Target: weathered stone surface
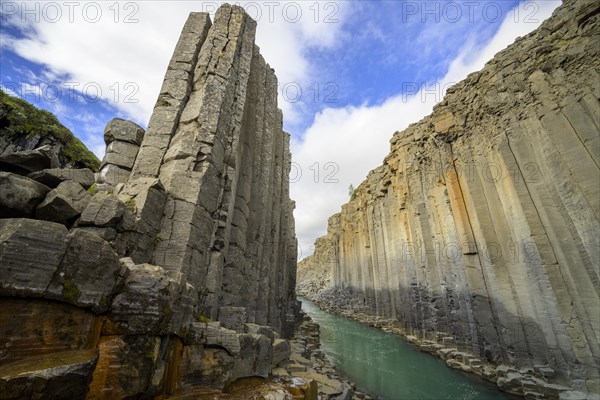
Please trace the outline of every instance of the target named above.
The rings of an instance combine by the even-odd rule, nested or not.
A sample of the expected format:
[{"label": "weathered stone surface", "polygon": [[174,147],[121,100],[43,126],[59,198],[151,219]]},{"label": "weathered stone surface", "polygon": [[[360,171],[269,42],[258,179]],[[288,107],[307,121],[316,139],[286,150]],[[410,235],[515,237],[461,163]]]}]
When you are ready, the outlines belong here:
[{"label": "weathered stone surface", "polygon": [[68,245],[67,230],[65,226],[57,223],[27,219],[0,219],[0,293],[4,296],[23,296],[42,297],[48,285],[59,266]]},{"label": "weathered stone surface", "polygon": [[130,171],[124,168],[111,164],[107,164],[102,166],[98,175],[97,182],[106,184],[115,185],[121,183],[126,182],[130,175]]},{"label": "weathered stone surface", "polygon": [[273,355],[272,364],[273,366],[277,365],[286,360],[290,358],[291,354],[291,347],[289,341],[284,339],[275,339],[273,343]]},{"label": "weathered stone surface", "polygon": [[46,290],[45,298],[52,298],[86,308],[90,308],[96,312],[105,312],[108,308],[121,267],[117,255],[106,241],[98,236],[80,229],[75,229],[68,234],[69,243],[65,255],[62,260],[60,266]]},{"label": "weathered stone surface", "polygon": [[122,219],[125,210],[125,206],[115,195],[106,193],[99,193],[92,197],[87,206],[82,213],[79,221],[79,225],[84,226],[111,227],[115,227]]},{"label": "weathered stone surface", "polygon": [[37,206],[35,214],[36,218],[55,222],[59,223],[66,224],[73,220],[86,208],[92,196],[85,190],[81,184],[73,181],[64,181],[49,192],[44,200]]},{"label": "weathered stone surface", "polygon": [[138,145],[120,141],[112,141],[107,147],[105,156],[101,165],[111,164],[126,169],[130,170],[132,167],[139,148]]},{"label": "weathered stone surface", "polygon": [[94,184],[94,175],[93,171],[87,168],[80,169],[62,168],[53,168],[49,169],[45,169],[37,172],[30,173],[28,177],[51,188],[56,188],[61,182],[70,180],[79,183],[86,189],[87,189]]},{"label": "weathered stone surface", "polygon": [[[381,166],[371,172],[342,211],[330,218],[327,237],[317,240],[315,254],[300,263],[298,291],[346,315],[362,315],[364,320],[377,316],[398,332],[417,337],[423,347],[442,354],[449,365],[494,379],[488,368],[500,364],[509,364],[514,371],[498,377],[498,385],[515,394],[554,398],[569,388],[586,393],[598,393],[599,381],[600,298],[598,294],[600,255],[599,165],[598,72],[600,65],[598,42],[598,4],[592,1],[565,1],[541,27],[501,52],[482,69],[449,89],[444,100],[434,108],[433,114],[392,137],[391,150]],[[554,372],[543,381],[534,366],[546,366]]]},{"label": "weathered stone surface", "polygon": [[0,343],[0,365],[10,363],[24,359],[46,355],[52,353],[73,350],[93,349],[100,333],[101,319],[90,311],[67,304],[42,299],[20,298],[1,298],[0,303],[0,326],[2,326],[2,339]]},{"label": "weathered stone surface", "polygon": [[192,322],[189,333],[186,339],[186,344],[194,345],[201,344],[210,347],[221,347],[227,351],[231,356],[238,356],[240,351],[240,343],[236,332],[222,327],[220,322],[200,323],[202,322]]},{"label": "weathered stone surface", "polygon": [[0,366],[0,399],[5,400],[42,399],[84,399],[88,390],[88,386],[98,359],[97,352],[93,350],[81,350],[56,353],[36,357],[32,357],[6,365]]},{"label": "weathered stone surface", "polygon": [[240,352],[240,357],[235,359],[235,365],[232,372],[233,379],[245,377],[258,376],[266,378],[271,374],[273,351],[271,342],[266,336],[257,334],[238,334],[241,349]]},{"label": "weathered stone surface", "polygon": [[126,268],[123,291],[116,296],[112,302],[110,317],[112,321],[121,325],[125,333],[132,334],[164,334],[170,332],[178,332],[181,326],[188,326],[191,319],[194,301],[189,292],[194,289],[180,280],[171,279],[161,267],[147,264],[134,265],[128,260],[124,262]]},{"label": "weathered stone surface", "polygon": [[114,118],[109,121],[104,130],[104,140],[107,145],[115,141],[128,142],[138,146],[141,144],[144,134],[143,128],[131,121],[125,120],[118,118]]},{"label": "weathered stone surface", "polygon": [[0,171],[5,171],[23,174],[40,171],[44,169],[58,167],[58,159],[52,147],[47,145],[32,150],[20,151],[0,156]]},{"label": "weathered stone surface", "polygon": [[8,172],[0,172],[0,206],[0,218],[15,217],[26,217],[31,216],[37,205],[43,201],[50,188],[29,178]]},{"label": "weathered stone surface", "polygon": [[244,332],[244,324],[247,318],[246,311],[245,307],[219,307],[219,315],[218,319],[225,328],[230,329],[239,333]]}]

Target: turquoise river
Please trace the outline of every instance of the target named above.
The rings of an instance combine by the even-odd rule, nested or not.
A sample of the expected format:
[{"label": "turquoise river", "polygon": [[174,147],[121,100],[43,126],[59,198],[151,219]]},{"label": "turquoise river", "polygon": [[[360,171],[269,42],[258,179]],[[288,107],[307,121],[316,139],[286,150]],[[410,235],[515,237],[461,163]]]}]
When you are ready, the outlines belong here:
[{"label": "turquoise river", "polygon": [[393,400],[493,400],[514,398],[498,390],[496,386],[477,377],[447,367],[442,360],[434,356],[420,351],[404,341],[398,336],[321,310],[313,303],[301,297],[303,309],[320,326],[321,346],[328,356],[333,359],[336,366],[346,378],[356,383],[359,389],[378,399]]}]

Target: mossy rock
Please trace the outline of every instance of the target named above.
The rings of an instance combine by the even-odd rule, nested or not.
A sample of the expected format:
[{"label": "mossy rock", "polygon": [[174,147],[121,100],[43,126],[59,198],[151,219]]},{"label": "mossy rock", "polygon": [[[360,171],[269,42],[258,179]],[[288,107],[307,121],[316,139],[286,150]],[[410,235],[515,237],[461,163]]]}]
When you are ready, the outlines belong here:
[{"label": "mossy rock", "polygon": [[97,157],[67,128],[59,122],[55,115],[45,110],[39,109],[25,100],[9,95],[0,89],[0,153],[10,144],[22,144],[29,143],[37,137],[34,148],[46,144],[59,145],[60,150],[58,155],[62,166],[77,168],[89,168],[97,172],[100,162]]}]

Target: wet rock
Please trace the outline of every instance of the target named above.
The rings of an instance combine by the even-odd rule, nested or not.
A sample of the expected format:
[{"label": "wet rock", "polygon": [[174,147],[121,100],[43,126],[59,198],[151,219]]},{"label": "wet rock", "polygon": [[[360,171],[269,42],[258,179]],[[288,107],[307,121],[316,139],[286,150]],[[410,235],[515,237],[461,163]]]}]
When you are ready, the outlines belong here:
[{"label": "wet rock", "polygon": [[64,400],[73,399],[84,399],[88,390],[88,386],[98,359],[97,352],[93,350],[82,350],[56,353],[23,359],[23,360],[0,366],[0,399],[7,400],[43,399],[47,400],[60,399]]},{"label": "wet rock", "polygon": [[0,172],[0,218],[28,217],[32,215],[37,205],[43,201],[50,189],[46,186],[26,177],[8,172]]}]

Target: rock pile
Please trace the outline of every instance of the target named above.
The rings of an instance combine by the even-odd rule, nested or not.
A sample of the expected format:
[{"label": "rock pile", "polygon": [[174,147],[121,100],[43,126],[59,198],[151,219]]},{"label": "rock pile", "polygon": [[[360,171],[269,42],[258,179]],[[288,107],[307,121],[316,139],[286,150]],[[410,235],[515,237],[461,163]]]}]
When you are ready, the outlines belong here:
[{"label": "rock pile", "polygon": [[317,240],[315,254],[299,264],[298,292],[333,309],[398,331],[447,360],[449,365],[491,376],[505,391],[534,398],[574,398],[597,397],[600,390],[600,207],[600,155],[599,2],[566,0],[541,27],[496,55],[482,70],[450,88],[432,115],[394,135],[384,165],[372,171],[356,191],[355,197],[330,219],[327,236]]},{"label": "rock pile", "polygon": [[[224,5],[217,11],[213,24],[206,13],[190,13],[167,71],[161,92],[146,132],[134,123],[118,119],[109,122],[103,134],[108,148],[97,175],[88,169],[62,169],[54,147],[5,152],[0,158],[0,305],[0,399],[50,398],[55,399],[100,399],[145,398],[197,390],[220,390],[233,387],[248,377],[269,378],[274,364],[285,362],[291,351],[287,339],[294,331],[300,305],[295,296],[296,243],[288,179],[290,167],[289,135],[282,131],[282,115],[277,106],[277,78],[254,44],[256,23],[239,7]],[[277,381],[268,388],[308,393],[316,389],[310,378],[288,383]]]}]

